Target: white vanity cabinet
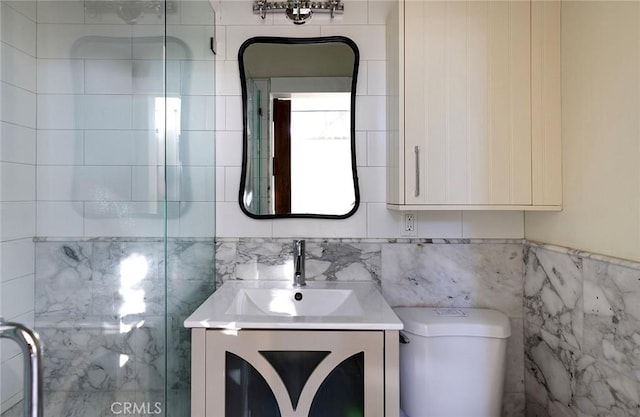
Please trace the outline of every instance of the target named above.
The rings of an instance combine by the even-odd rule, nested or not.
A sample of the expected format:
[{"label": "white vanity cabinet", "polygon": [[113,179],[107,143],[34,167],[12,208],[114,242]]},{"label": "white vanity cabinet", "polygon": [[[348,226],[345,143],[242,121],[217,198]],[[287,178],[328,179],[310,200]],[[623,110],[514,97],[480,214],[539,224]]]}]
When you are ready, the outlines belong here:
[{"label": "white vanity cabinet", "polygon": [[234,330],[193,328],[192,336],[192,417],[317,417],[326,416],[399,417],[398,367],[398,330],[365,331],[313,330]]},{"label": "white vanity cabinet", "polygon": [[388,135],[387,142],[387,204],[389,209],[408,210],[492,210],[559,210],[561,205],[560,80],[560,1],[445,1],[401,0],[395,4],[387,22],[386,46],[387,50]]}]

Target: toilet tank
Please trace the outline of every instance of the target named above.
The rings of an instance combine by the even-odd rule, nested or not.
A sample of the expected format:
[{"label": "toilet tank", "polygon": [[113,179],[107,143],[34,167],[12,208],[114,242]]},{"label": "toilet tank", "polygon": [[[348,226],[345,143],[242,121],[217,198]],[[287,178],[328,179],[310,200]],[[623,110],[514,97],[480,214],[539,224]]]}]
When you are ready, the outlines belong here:
[{"label": "toilet tank", "polygon": [[400,348],[400,386],[401,408],[408,417],[500,417],[502,403],[507,340],[510,335],[510,326],[508,318],[498,311],[486,309],[444,308],[402,308],[393,309],[404,324],[403,339]]}]

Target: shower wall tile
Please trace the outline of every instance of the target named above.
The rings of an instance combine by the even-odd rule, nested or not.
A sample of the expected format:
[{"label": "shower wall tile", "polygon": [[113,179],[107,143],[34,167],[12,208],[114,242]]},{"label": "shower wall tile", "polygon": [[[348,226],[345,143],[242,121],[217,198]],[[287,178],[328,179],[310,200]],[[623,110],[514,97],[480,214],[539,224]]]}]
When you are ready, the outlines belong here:
[{"label": "shower wall tile", "polygon": [[[175,158],[177,162],[184,166],[202,166],[215,167],[216,143],[216,134],[212,131],[184,131],[181,137],[181,145],[179,149],[179,158]],[[215,191],[213,189],[209,191]]]},{"label": "shower wall tile", "polygon": [[0,203],[0,235],[3,241],[7,241],[17,239],[32,238],[35,234],[35,224],[36,206],[35,202],[26,202],[4,203]]},{"label": "shower wall tile", "polygon": [[30,20],[34,22],[37,20],[37,5],[35,0],[5,0],[3,3],[7,5],[20,13],[26,17]]},{"label": "shower wall tile", "polygon": [[131,197],[131,167],[91,166],[41,166],[37,168],[38,199],[42,201],[76,201],[80,200],[93,201],[129,201]]},{"label": "shower wall tile", "polygon": [[2,42],[6,43],[20,50],[33,57],[36,56],[36,25],[34,21],[21,13],[3,1],[0,4],[1,32]]},{"label": "shower wall tile", "polygon": [[37,217],[36,236],[61,237],[80,237],[84,236],[84,203],[71,201],[55,202],[39,201],[37,205]]},{"label": "shower wall tile", "polygon": [[0,162],[0,198],[3,202],[26,201],[33,201],[35,198],[35,166],[31,164],[26,164],[7,162]]},{"label": "shower wall tile", "polygon": [[[36,327],[45,345],[45,391],[62,392],[77,391],[107,393],[112,391],[137,392],[163,389],[165,378],[172,389],[188,389],[190,369],[190,344],[189,331],[183,328],[183,321],[214,289],[214,245],[212,240],[168,240],[167,245],[167,262],[163,261],[165,244],[160,239],[148,240],[136,239],[129,241],[120,239],[99,241],[37,241]],[[164,368],[164,358],[169,351],[168,372]],[[164,265],[168,265],[166,287],[164,275]],[[165,344],[165,325],[168,332],[168,345]]]},{"label": "shower wall tile", "polygon": [[[84,93],[84,61],[75,59],[37,59],[37,78],[38,94],[80,94]],[[51,2],[38,2],[41,4]]]},{"label": "shower wall tile", "polygon": [[102,59],[98,60],[84,60],[85,78],[85,94],[131,94],[133,82],[133,62],[130,60],[113,60]]},{"label": "shower wall tile", "polygon": [[[75,24],[38,24],[37,39],[38,59],[132,59],[132,43],[131,39],[132,29],[131,25],[107,25]],[[91,38],[104,37],[117,39],[117,42],[92,42]],[[155,58],[162,55],[155,54]]]},{"label": "shower wall tile", "polygon": [[50,23],[71,24],[83,24],[85,11],[84,1],[78,0],[65,0],[61,1],[50,0],[46,1],[37,1],[38,24]]},{"label": "shower wall tile", "polygon": [[39,130],[37,132],[37,161],[39,166],[44,165],[82,165],[84,160],[84,136],[82,131],[74,130]]},{"label": "shower wall tile", "polygon": [[36,92],[36,58],[22,51],[7,44],[3,43],[0,46],[0,53],[2,57],[1,69],[3,73],[2,77],[5,82],[32,92]]},{"label": "shower wall tile", "polygon": [[34,274],[34,244],[32,239],[20,239],[18,240],[13,240],[0,243],[0,282],[4,282],[15,278]]},{"label": "shower wall tile", "polygon": [[0,84],[0,118],[2,121],[12,123],[20,126],[32,128],[36,128],[36,117],[34,111],[36,104],[36,95],[32,92],[2,81]]},{"label": "shower wall tile", "polygon": [[36,131],[33,129],[12,124],[0,121],[0,161],[27,164],[35,164],[36,150]]},{"label": "shower wall tile", "polygon": [[33,310],[34,300],[34,279],[33,275],[20,276],[20,277],[4,281],[0,283],[0,317],[13,318],[27,313]]},{"label": "shower wall tile", "polygon": [[[182,94],[187,95],[195,92],[199,95],[215,95],[215,81],[213,76],[215,69],[215,63],[212,61],[182,61],[182,73],[184,75],[181,79],[182,88],[181,89]],[[200,4],[195,2],[193,4]]]}]

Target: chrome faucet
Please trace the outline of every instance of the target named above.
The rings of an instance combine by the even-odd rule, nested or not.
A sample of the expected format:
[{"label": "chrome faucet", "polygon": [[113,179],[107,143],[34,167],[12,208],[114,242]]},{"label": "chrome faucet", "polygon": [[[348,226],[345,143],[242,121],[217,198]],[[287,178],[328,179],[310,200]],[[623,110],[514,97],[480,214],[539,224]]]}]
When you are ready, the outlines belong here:
[{"label": "chrome faucet", "polygon": [[305,240],[294,240],[294,274],[293,281],[294,287],[301,287],[306,285],[305,276]]}]

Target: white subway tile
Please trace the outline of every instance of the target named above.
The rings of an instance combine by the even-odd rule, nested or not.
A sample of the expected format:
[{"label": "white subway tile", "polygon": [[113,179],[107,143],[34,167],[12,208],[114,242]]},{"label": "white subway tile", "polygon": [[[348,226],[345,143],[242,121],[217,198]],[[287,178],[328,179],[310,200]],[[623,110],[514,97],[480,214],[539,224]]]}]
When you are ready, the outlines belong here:
[{"label": "white subway tile", "polygon": [[214,129],[219,131],[226,130],[226,96],[216,96],[214,100]]},{"label": "white subway tile", "polygon": [[380,95],[384,96],[386,93],[386,62],[381,60],[376,61],[367,61],[368,72],[367,87],[367,95]]},{"label": "white subway tile", "polygon": [[221,202],[225,200],[225,173],[226,167],[215,167],[215,180],[216,186],[215,190],[216,196],[216,201]]},{"label": "white subway tile", "polygon": [[520,211],[466,211],[462,213],[463,229],[463,238],[491,238],[514,239],[524,239],[524,213]]},{"label": "white subway tile", "polygon": [[382,202],[386,201],[386,168],[382,167],[358,167],[358,173],[360,188],[360,196],[361,202]]},{"label": "white subway tile", "polygon": [[[0,358],[3,363],[18,355],[21,361],[22,359],[20,348],[18,344],[8,339],[0,339]],[[32,310],[24,314],[14,317],[5,317],[5,319],[15,322],[23,324],[32,329],[35,329],[35,315],[33,310]],[[18,401],[22,399],[20,394],[16,401]],[[2,398],[4,406],[5,398]]]},{"label": "white subway tile", "polygon": [[386,132],[376,131],[367,132],[367,166],[386,166]]},{"label": "white subway tile", "polygon": [[14,86],[4,82],[0,82],[0,120],[26,127],[35,128],[36,116],[35,118],[36,100],[36,94],[32,92]]},{"label": "white subway tile", "polygon": [[222,26],[233,25],[245,25],[268,26],[273,24],[273,14],[267,14],[264,20],[251,12],[247,14],[247,10],[251,10],[252,4],[251,0],[221,0],[218,12],[218,25]]},{"label": "white subway tile", "polygon": [[215,25],[215,16],[211,4],[207,1],[194,1],[184,0],[180,2],[181,4],[181,23],[187,25]]},{"label": "white subway tile", "polygon": [[[35,288],[34,275],[28,275],[1,282],[0,285],[0,317],[14,317],[26,313],[34,308],[34,292]],[[34,263],[32,258],[31,263]]]},{"label": "white subway tile", "polygon": [[6,5],[3,1],[0,5],[0,33],[2,41],[34,57],[36,56],[36,23],[13,8]]},{"label": "white subway tile", "polygon": [[5,0],[4,3],[20,13],[26,17],[31,21],[36,22],[37,18],[37,5],[35,0]]},{"label": "white subway tile", "polygon": [[24,372],[22,354],[11,358],[5,362],[2,362],[0,369],[0,398],[4,401],[22,392],[23,380],[23,376]]},{"label": "white subway tile", "polygon": [[224,185],[225,192],[223,201],[232,202],[238,202],[241,176],[241,167],[226,167],[224,176],[225,182],[225,187]]},{"label": "white subway tile", "polygon": [[[214,60],[215,56],[210,48],[210,38],[214,36],[214,26],[178,25],[167,25],[166,31],[168,39],[167,44],[167,53],[166,55],[168,60]],[[148,58],[149,53],[143,50],[144,48],[134,44],[134,56],[137,58]],[[156,59],[163,56],[163,54],[152,56]],[[139,29],[135,28],[134,33]],[[152,49],[151,53],[155,52]]]},{"label": "white subway tile", "polygon": [[423,238],[463,238],[462,231],[463,227],[462,222],[462,212],[456,211],[419,211],[418,216],[417,229],[418,237]]},{"label": "white subway tile", "polygon": [[238,202],[218,202],[215,207],[216,229],[216,237],[272,237],[272,226],[275,221],[269,220],[258,220],[250,218],[243,213],[240,208]]},{"label": "white subway tile", "polygon": [[369,4],[368,11],[368,23],[374,25],[386,25],[387,17],[392,8],[397,7],[397,2],[394,0],[369,0],[368,3]]},{"label": "white subway tile", "polygon": [[132,96],[126,95],[85,95],[82,100],[82,113],[83,125],[85,129],[130,129],[132,126]]},{"label": "white subway tile", "polygon": [[216,96],[205,96],[205,107],[206,111],[205,126],[205,130],[212,131],[216,130],[217,122],[217,117],[216,113],[217,105],[218,101]]},{"label": "white subway tile", "polygon": [[18,202],[14,203],[8,202],[0,203],[0,240],[5,241],[17,239],[32,238],[35,234],[35,228],[36,206],[35,202]]},{"label": "white subway tile", "polygon": [[368,203],[361,206],[359,210],[367,210],[367,238],[395,238],[400,236],[401,218],[401,212],[389,210],[386,207],[386,203]]},{"label": "white subway tile", "polygon": [[181,201],[186,202],[215,202],[215,188],[216,184],[215,171],[215,167],[182,167],[181,192]]},{"label": "white subway tile", "polygon": [[180,153],[180,163],[184,166],[194,165],[203,166],[215,166],[216,144],[216,134],[212,131],[183,131],[181,136]]},{"label": "white subway tile", "polygon": [[216,203],[212,202],[182,202],[180,205],[180,228],[179,237],[215,237],[216,218],[215,214],[216,210]]},{"label": "white subway tile", "polygon": [[37,135],[37,160],[39,165],[79,165],[83,164],[84,158],[83,132],[80,130],[38,130]]},{"label": "white subway tile", "polygon": [[356,162],[357,166],[367,166],[367,132],[355,132],[356,154]]},{"label": "white subway tile", "polygon": [[382,96],[362,96],[357,98],[356,103],[356,123],[355,128],[359,131],[365,130],[372,131],[384,131],[386,126],[386,99]]},{"label": "white subway tile", "polygon": [[0,160],[8,162],[13,162],[27,164],[35,164],[36,150],[36,130],[8,123],[0,122]]},{"label": "white subway tile", "polygon": [[362,96],[367,95],[368,77],[368,70],[367,61],[360,60],[358,70],[356,84],[356,96]]},{"label": "white subway tile", "polygon": [[35,249],[33,239],[28,238],[0,243],[0,265],[1,281],[7,281],[19,277],[34,274],[34,265]]},{"label": "white subway tile", "polygon": [[4,43],[0,43],[0,53],[2,57],[0,74],[3,81],[18,87],[32,92],[36,92],[36,59],[22,51]]},{"label": "white subway tile", "polygon": [[214,95],[216,91],[215,77],[216,65],[214,61],[181,61],[182,69],[181,73],[182,77],[182,86],[181,91],[183,95]]},{"label": "white subway tile", "polygon": [[37,59],[37,85],[39,94],[80,94],[84,93],[84,60],[54,59]]},{"label": "white subway tile", "polygon": [[85,15],[85,6],[83,0],[68,0],[58,1],[49,0],[45,1],[37,1],[38,24],[49,23],[76,23],[83,24]]},{"label": "white subway tile", "polygon": [[225,61],[217,61],[215,69],[215,86],[216,94],[220,95],[241,96],[241,84],[239,72],[238,61],[236,60],[229,60]]},{"label": "white subway tile", "polygon": [[38,58],[71,59],[132,59],[131,25],[70,24],[39,24],[37,36],[38,44]]},{"label": "white subway tile", "polygon": [[56,237],[79,237],[83,236],[84,206],[82,202],[65,201],[63,202],[55,202],[39,201],[37,205],[37,236]]},{"label": "white subway tile", "polygon": [[[179,201],[181,198],[181,192],[180,185],[182,174],[179,167],[173,166],[164,167],[162,166],[136,166],[132,168],[132,201],[154,201],[161,202],[165,197],[165,189],[166,187],[167,201]],[[166,171],[166,181],[167,183],[165,187],[165,169]]]},{"label": "white subway tile", "polygon": [[51,95],[39,94],[37,100],[37,115],[38,129],[82,129],[82,96],[76,95]]},{"label": "white subway tile", "polygon": [[219,166],[240,166],[242,163],[242,131],[220,131],[216,133],[215,153],[216,165]]},{"label": "white subway tile", "polygon": [[[137,146],[137,139],[145,139],[145,135],[136,135],[137,132],[126,130],[94,130],[85,132],[85,163],[88,165],[136,165],[138,158],[135,151],[141,146]],[[151,153],[155,155],[156,151]]]},{"label": "white subway tile", "polygon": [[306,25],[300,26],[287,23],[280,25],[262,25],[257,22],[260,18],[251,14],[246,14],[249,21],[247,25],[243,26],[227,26],[226,31],[226,60],[237,60],[240,47],[248,38],[259,36],[303,37],[314,37],[321,36],[321,27],[317,25]]},{"label": "white subway tile", "polygon": [[[85,203],[85,236],[109,236],[132,237],[162,237],[164,233],[164,203],[159,201],[149,202],[127,202]],[[169,203],[167,215],[168,219],[168,235],[177,236],[179,209],[178,203]]]},{"label": "white subway tile", "polygon": [[240,96],[227,96],[226,99],[226,112],[225,129],[228,130],[242,131],[243,127],[242,112],[242,100]]},{"label": "white subway tile", "polygon": [[361,61],[376,60],[385,60],[385,25],[328,25],[322,27],[321,36],[334,36],[338,35],[345,36],[351,39],[357,44],[360,54]]},{"label": "white subway tile", "polygon": [[38,187],[38,201],[76,201],[80,200],[91,201],[126,201],[131,199],[131,168],[118,166],[114,167],[104,166],[42,166],[37,169]]},{"label": "white subway tile", "polygon": [[273,221],[273,237],[284,238],[294,238],[298,237],[317,238],[365,238],[367,234],[367,221],[366,208],[363,204],[354,215],[346,219],[339,220],[299,219],[283,219]]},{"label": "white subway tile", "polygon": [[0,197],[3,202],[31,201],[35,200],[35,165],[20,164],[8,162],[0,162]]},{"label": "white subway tile", "polygon": [[[162,60],[165,55],[165,41],[164,37],[165,33],[164,25],[132,25],[133,58],[137,60],[141,59],[150,60]],[[167,46],[167,56],[174,54],[174,50],[177,45],[169,39]]]},{"label": "white subway tile", "polygon": [[132,87],[133,67],[132,61],[128,60],[109,60],[103,59],[99,60],[85,60],[85,94],[131,94],[133,89]]},{"label": "white subway tile", "polygon": [[220,25],[216,25],[215,34],[216,36],[215,40],[215,44],[217,60],[222,60],[226,59],[226,26]]},{"label": "white subway tile", "polygon": [[160,116],[156,121],[157,115],[162,115],[164,114],[164,100],[162,96],[154,95],[137,95],[133,97],[133,129],[142,130],[147,130],[164,132],[164,117]]},{"label": "white subway tile", "polygon": [[[165,64],[160,58],[153,60],[137,60],[133,61],[133,88],[134,94],[155,94],[163,97],[165,90]],[[179,61],[166,61],[166,92],[168,95],[179,94],[180,90],[181,68]]]}]

